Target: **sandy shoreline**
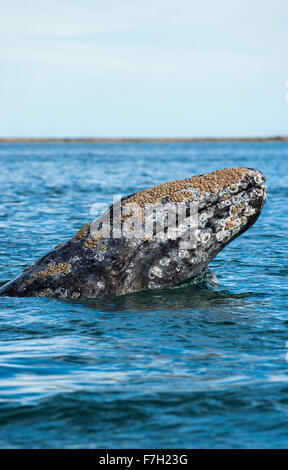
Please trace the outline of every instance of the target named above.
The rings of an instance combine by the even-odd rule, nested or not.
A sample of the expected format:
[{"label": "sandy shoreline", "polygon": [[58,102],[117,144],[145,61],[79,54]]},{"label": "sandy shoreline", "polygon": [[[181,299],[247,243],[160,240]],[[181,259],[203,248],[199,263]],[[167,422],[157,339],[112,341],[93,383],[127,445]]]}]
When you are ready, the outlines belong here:
[{"label": "sandy shoreline", "polygon": [[244,137],[222,138],[0,138],[0,143],[194,143],[225,142],[288,142],[288,136],[272,136],[270,137]]}]

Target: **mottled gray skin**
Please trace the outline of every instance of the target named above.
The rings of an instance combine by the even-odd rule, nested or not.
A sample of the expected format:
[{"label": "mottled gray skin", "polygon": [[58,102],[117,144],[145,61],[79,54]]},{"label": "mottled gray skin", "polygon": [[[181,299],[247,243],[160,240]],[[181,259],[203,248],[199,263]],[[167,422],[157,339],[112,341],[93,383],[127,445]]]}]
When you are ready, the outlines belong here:
[{"label": "mottled gray skin", "polygon": [[[267,197],[267,190],[264,185],[265,177],[260,171],[245,168],[245,174],[236,185],[225,184],[215,193],[199,191],[195,188],[191,189],[199,206],[199,228],[197,234],[197,245],[194,249],[186,250],[180,249],[180,239],[149,240],[130,238],[105,238],[95,247],[85,247],[85,243],[91,236],[89,228],[87,235],[79,241],[72,239],[39,259],[34,265],[0,289],[0,296],[44,296],[60,298],[97,298],[121,295],[142,290],[168,286],[181,282],[202,272],[216,255],[229,243],[254,224],[261,212]],[[38,274],[46,271],[50,263],[55,263],[54,266],[65,265],[65,272]],[[112,220],[112,206],[109,210]],[[166,196],[165,201],[170,201]]]}]

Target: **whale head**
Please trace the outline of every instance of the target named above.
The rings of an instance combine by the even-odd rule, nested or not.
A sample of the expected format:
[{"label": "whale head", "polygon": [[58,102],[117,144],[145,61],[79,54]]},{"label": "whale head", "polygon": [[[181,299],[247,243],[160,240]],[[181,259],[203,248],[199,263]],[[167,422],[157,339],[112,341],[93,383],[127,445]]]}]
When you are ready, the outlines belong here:
[{"label": "whale head", "polygon": [[[234,168],[217,171],[183,180],[173,181],[135,194],[125,199],[124,204],[128,206],[135,204],[141,205],[146,204],[151,205],[151,209],[147,216],[154,220],[154,232],[148,228],[148,235],[144,236],[128,263],[122,257],[122,264],[118,257],[118,263],[124,267],[123,283],[119,287],[119,294],[136,290],[153,289],[176,284],[196,275],[203,271],[217,254],[228,244],[254,224],[259,216],[267,198],[267,191],[264,174],[260,171],[248,168]],[[176,230],[173,216],[176,205]],[[171,221],[167,216],[171,211]]]},{"label": "whale head", "polygon": [[34,265],[15,279],[0,289],[0,295],[35,296],[47,296],[63,298],[98,298],[169,286],[179,283],[202,272],[216,255],[228,244],[254,224],[261,212],[267,197],[264,174],[260,171],[248,168],[232,168],[174,181],[135,193],[122,199],[113,205],[100,217],[80,230],[73,238],[38,260]]}]

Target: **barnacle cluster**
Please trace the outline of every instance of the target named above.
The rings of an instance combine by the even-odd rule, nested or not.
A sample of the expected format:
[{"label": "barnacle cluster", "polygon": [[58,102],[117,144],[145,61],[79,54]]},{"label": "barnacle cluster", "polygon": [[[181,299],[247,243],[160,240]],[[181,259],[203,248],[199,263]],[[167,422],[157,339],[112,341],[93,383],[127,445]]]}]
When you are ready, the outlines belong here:
[{"label": "barnacle cluster", "polygon": [[236,225],[238,220],[239,220],[239,214],[244,207],[244,205],[245,204],[241,203],[231,209],[231,216],[228,222],[226,223],[225,228],[226,230],[230,230]]},{"label": "barnacle cluster", "polygon": [[35,278],[45,276],[56,276],[60,274],[64,274],[66,275],[69,273],[71,266],[69,263],[62,263],[56,264],[55,262],[51,262],[50,264],[49,262],[47,269],[38,272],[33,274],[32,277]]},{"label": "barnacle cluster", "polygon": [[141,191],[135,194],[125,201],[123,205],[131,202],[135,202],[143,208],[146,204],[153,204],[161,202],[163,197],[169,196],[171,202],[182,202],[185,200],[193,201],[195,197],[193,193],[193,189],[198,191],[201,195],[206,192],[216,194],[219,190],[239,182],[248,171],[244,168],[235,168],[233,169],[228,169],[218,170],[211,173],[199,176],[193,176],[189,178],[181,180],[177,180],[159,185],[152,188]]},{"label": "barnacle cluster", "polygon": [[97,248],[99,243],[103,238],[103,236],[93,237],[94,236],[87,238],[85,242],[84,241],[84,246],[85,248],[89,248],[96,249]]},{"label": "barnacle cluster", "polygon": [[75,236],[74,235],[73,241],[77,241],[76,242],[80,241],[85,238],[88,234],[89,226],[90,228],[91,223],[88,223],[79,230]]},{"label": "barnacle cluster", "polygon": [[37,296],[38,297],[44,297],[49,295],[51,291],[51,289],[47,288],[49,289],[45,289],[45,290],[38,293]]},{"label": "barnacle cluster", "polygon": [[56,249],[57,249],[64,245],[64,243],[59,243],[58,245],[53,248]]},{"label": "barnacle cluster", "polygon": [[[120,218],[121,222],[125,225],[125,230],[130,232],[134,230],[133,219],[138,221],[140,225],[145,225],[145,218],[144,209],[147,204],[153,204],[161,203],[164,198],[168,197],[170,202],[181,203],[185,201],[192,202],[196,196],[200,196],[206,193],[216,194],[225,188],[229,188],[238,187],[238,184],[247,173],[247,169],[243,168],[235,168],[231,169],[223,169],[199,176],[193,176],[189,178],[165,183],[152,188],[143,190],[122,201],[122,212]],[[101,233],[91,233],[88,237],[91,224],[87,224],[79,230],[73,239],[76,242],[86,239],[84,243],[85,248],[97,249],[99,243],[106,237]],[[224,201],[230,197],[230,194],[224,193],[220,200]],[[150,238],[144,237],[143,242],[147,241]],[[231,225],[234,219],[231,219]]]}]

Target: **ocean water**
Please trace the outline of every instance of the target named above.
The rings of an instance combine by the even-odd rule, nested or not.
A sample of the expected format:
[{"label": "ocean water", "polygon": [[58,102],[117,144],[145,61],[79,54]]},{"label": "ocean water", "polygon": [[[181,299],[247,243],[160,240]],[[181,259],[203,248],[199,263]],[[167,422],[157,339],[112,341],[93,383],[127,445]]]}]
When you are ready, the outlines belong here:
[{"label": "ocean water", "polygon": [[266,174],[269,197],[262,214],[255,225],[223,250],[210,265],[211,270],[198,284],[191,281],[172,288],[139,293],[111,299],[90,301],[63,301],[46,298],[0,298],[0,448],[284,448],[288,446],[288,325],[287,294],[288,143],[115,144],[0,144],[0,285],[9,280],[59,243],[72,237],[80,227],[95,217],[90,213],[94,203],[111,203],[114,194],[125,195],[167,181],[228,167],[242,166],[260,169]]}]

